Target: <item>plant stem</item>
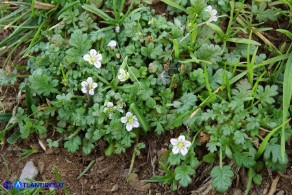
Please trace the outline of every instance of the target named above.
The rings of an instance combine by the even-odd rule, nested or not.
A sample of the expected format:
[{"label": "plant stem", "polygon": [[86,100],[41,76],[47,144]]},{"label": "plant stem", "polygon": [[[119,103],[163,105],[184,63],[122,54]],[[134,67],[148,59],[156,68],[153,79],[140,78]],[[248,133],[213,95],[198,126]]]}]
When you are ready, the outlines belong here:
[{"label": "plant stem", "polygon": [[135,144],[133,153],[130,166],[129,169],[128,175],[132,172],[135,160],[136,154],[137,156],[137,152],[138,148],[137,150],[138,142],[139,138],[137,134],[136,144]]},{"label": "plant stem", "polygon": [[76,131],[68,137],[68,139],[72,139],[74,137],[81,131],[81,127],[78,127]]},{"label": "plant stem", "polygon": [[95,160],[91,160],[89,164],[84,170],[83,172],[82,170],[82,172],[77,178],[78,181],[90,168],[94,165],[96,161]]},{"label": "plant stem", "polygon": [[220,159],[219,163],[221,170],[223,166],[222,165],[222,157],[223,159],[222,154],[222,146],[220,146],[219,155],[219,161]]}]

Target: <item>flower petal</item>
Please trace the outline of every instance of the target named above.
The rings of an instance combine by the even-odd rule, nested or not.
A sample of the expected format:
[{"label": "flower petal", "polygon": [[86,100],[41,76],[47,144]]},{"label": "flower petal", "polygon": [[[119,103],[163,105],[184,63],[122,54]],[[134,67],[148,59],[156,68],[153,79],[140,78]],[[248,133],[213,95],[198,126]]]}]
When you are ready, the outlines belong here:
[{"label": "flower petal", "polygon": [[94,90],[92,89],[90,89],[89,92],[90,95],[94,95]]},{"label": "flower petal", "polygon": [[172,150],[172,151],[174,154],[178,154],[180,151],[179,147],[175,146],[174,146]]},{"label": "flower petal", "polygon": [[97,86],[97,83],[94,82],[92,85],[92,87],[94,90]]},{"label": "flower petal", "polygon": [[211,12],[211,14],[212,16],[216,16],[217,14],[217,10],[213,9]]},{"label": "flower petal", "polygon": [[212,8],[209,4],[209,6],[206,7],[208,8],[205,8],[205,11],[210,12],[212,11]]},{"label": "flower petal", "polygon": [[107,105],[107,107],[113,107],[113,103],[112,102],[108,102]]},{"label": "flower petal", "polygon": [[126,127],[127,131],[131,131],[133,128],[132,124],[128,123],[127,122]]},{"label": "flower petal", "polygon": [[178,138],[179,143],[180,142],[184,142],[185,140],[185,136],[184,135],[180,135]]},{"label": "flower petal", "polygon": [[139,128],[139,123],[136,119],[133,124],[133,127],[137,128],[138,126]]},{"label": "flower petal", "polygon": [[102,60],[102,55],[101,54],[97,54],[96,59],[100,61]]},{"label": "flower petal", "polygon": [[99,69],[100,67],[101,69],[101,65],[100,61],[96,61],[94,64],[95,67]]},{"label": "flower petal", "polygon": [[178,144],[178,140],[174,138],[173,137],[170,141],[173,146],[176,146]]},{"label": "flower petal", "polygon": [[91,57],[95,57],[97,55],[97,51],[95,49],[91,49],[90,52],[89,52]]},{"label": "flower petal", "polygon": [[81,84],[83,87],[87,87],[88,85],[89,84],[85,81],[82,81]]},{"label": "flower petal", "polygon": [[185,147],[187,147],[187,148],[191,146],[191,142],[186,140],[184,143]]},{"label": "flower petal", "polygon": [[80,90],[84,93],[87,93],[87,89],[88,88],[84,87]]},{"label": "flower petal", "polygon": [[113,114],[111,112],[109,115],[109,119],[112,119],[113,118]]},{"label": "flower petal", "polygon": [[188,151],[186,147],[184,147],[180,149],[181,154],[184,156],[188,153]]},{"label": "flower petal", "polygon": [[121,120],[121,122],[125,124],[126,122],[127,124],[127,117],[122,117]]},{"label": "flower petal", "polygon": [[132,117],[134,115],[130,112],[127,112],[126,115],[126,117]]},{"label": "flower petal", "polygon": [[88,77],[87,79],[87,83],[90,84],[94,83],[93,82],[93,81],[92,77]]},{"label": "flower petal", "polygon": [[90,61],[90,56],[91,55],[87,54],[83,56],[83,59],[86,61]]}]

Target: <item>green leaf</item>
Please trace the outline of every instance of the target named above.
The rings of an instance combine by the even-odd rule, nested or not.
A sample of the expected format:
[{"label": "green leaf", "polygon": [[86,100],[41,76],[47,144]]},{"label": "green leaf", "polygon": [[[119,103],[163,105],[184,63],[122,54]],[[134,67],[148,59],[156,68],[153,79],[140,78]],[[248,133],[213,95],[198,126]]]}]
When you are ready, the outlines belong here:
[{"label": "green leaf", "polygon": [[109,145],[105,151],[105,155],[107,156],[111,156],[113,154],[115,146],[112,142],[110,145],[109,143]]},{"label": "green leaf", "polygon": [[[282,147],[278,144],[271,143],[267,145],[265,149],[264,155],[264,159],[266,160],[271,159],[273,163],[282,163],[281,148]],[[286,163],[285,161],[284,163]]]},{"label": "green leaf", "polygon": [[226,192],[231,185],[232,183],[232,178],[234,175],[233,171],[232,171],[231,167],[226,165],[227,166],[222,167],[222,168],[219,166],[214,167],[211,172],[212,181],[212,185],[216,190],[217,191],[221,193]]},{"label": "green leaf", "polygon": [[85,53],[88,53],[92,45],[88,35],[83,33],[82,32],[81,30],[78,30],[74,31],[69,40],[69,45],[73,47],[66,51],[67,54],[66,59],[70,62],[68,63],[77,62],[78,64],[78,59],[82,57]]},{"label": "green leaf", "polygon": [[52,93],[57,93],[58,91],[56,87],[58,86],[58,80],[54,79],[46,73],[44,73],[42,69],[37,69],[39,70],[34,71],[32,75],[29,78],[30,83],[30,87],[32,91],[32,93],[36,93],[40,95],[47,96],[51,94]]},{"label": "green leaf", "polygon": [[259,85],[256,91],[255,98],[256,98],[260,101],[262,105],[273,104],[275,101],[273,97],[274,95],[275,97],[278,93],[278,86],[276,85],[268,86],[270,85],[265,86],[265,88],[264,88],[260,85]]},{"label": "green leaf", "polygon": [[180,99],[180,103],[181,103],[179,107],[179,108],[176,109],[177,113],[181,114],[185,113],[190,110],[194,108],[193,107],[196,105],[197,97],[192,93],[184,93],[182,97]]},{"label": "green leaf", "polygon": [[17,80],[16,75],[17,77],[17,71],[15,70],[12,72],[8,72],[2,69],[0,69],[0,85],[13,85]]},{"label": "green leaf", "polygon": [[245,166],[243,167],[250,168],[256,164],[256,162],[253,157],[249,156],[249,153],[247,152],[242,152],[244,153],[235,152],[233,156],[237,165],[240,167]]},{"label": "green leaf", "polygon": [[261,185],[262,181],[262,176],[259,174],[255,174],[253,177],[253,182],[257,185]]},{"label": "green leaf", "polygon": [[195,169],[194,169],[190,166],[183,164],[180,166],[176,167],[175,172],[175,180],[179,181],[179,184],[184,187],[187,187],[192,181],[191,177],[189,177],[195,174]]},{"label": "green leaf", "polygon": [[78,135],[76,136],[73,138],[72,138],[64,143],[64,148],[67,148],[68,151],[73,153],[77,151],[79,148],[81,144],[81,139]]},{"label": "green leaf", "polygon": [[84,142],[83,144],[82,151],[84,155],[86,155],[90,154],[93,148],[95,147],[94,144],[93,144],[89,142]]},{"label": "green leaf", "polygon": [[208,144],[206,145],[208,149],[211,153],[213,153],[217,151],[217,146],[218,146],[222,145],[218,142],[208,142],[210,143],[206,143]]},{"label": "green leaf", "polygon": [[213,163],[215,160],[215,154],[213,153],[209,153],[203,156],[203,160],[208,163]]},{"label": "green leaf", "polygon": [[179,154],[173,154],[172,152],[169,154],[168,161],[171,165],[179,165],[181,161],[181,155]]},{"label": "green leaf", "polygon": [[247,134],[240,131],[236,131],[234,134],[234,137],[233,138],[235,142],[237,145],[242,144],[244,144],[246,138],[247,139],[248,138]]}]

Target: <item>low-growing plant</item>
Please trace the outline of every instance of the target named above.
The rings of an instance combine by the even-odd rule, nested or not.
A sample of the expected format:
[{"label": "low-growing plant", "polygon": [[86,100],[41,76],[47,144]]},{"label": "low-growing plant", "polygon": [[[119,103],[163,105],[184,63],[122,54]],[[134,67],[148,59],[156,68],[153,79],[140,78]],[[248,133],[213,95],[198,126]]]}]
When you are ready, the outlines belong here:
[{"label": "low-growing plant", "polygon": [[[288,58],[291,46],[277,52],[265,54],[264,43],[253,40],[254,20],[261,22],[277,20],[277,15],[269,16],[273,13],[283,13],[280,8],[268,8],[264,3],[252,3],[249,15],[242,13],[244,2],[226,1],[176,1],[162,0],[168,4],[167,14],[171,19],[161,15],[157,15],[153,9],[138,2],[127,6],[125,1],[107,1],[103,6],[75,4],[59,14],[59,24],[50,30],[42,33],[48,39],[32,47],[27,67],[31,74],[20,84],[20,89],[26,93],[27,107],[18,107],[15,116],[19,129],[7,140],[25,139],[34,134],[47,139],[49,147],[63,147],[73,153],[81,150],[84,155],[88,155],[96,149],[96,144],[101,140],[109,145],[104,152],[108,156],[114,153],[121,154],[137,142],[140,134],[156,133],[160,135],[167,131],[173,131],[178,136],[171,139],[169,149],[164,159],[161,159],[160,167],[165,171],[165,175],[154,176],[149,181],[170,184],[173,190],[190,185],[200,160],[214,164],[211,174],[212,186],[219,192],[226,192],[231,185],[233,177],[236,173],[232,164],[238,167],[249,169],[249,177],[257,184],[261,183],[260,170],[267,166],[274,170],[284,170],[287,164],[287,154],[283,153],[283,142],[289,138],[291,129],[286,120],[288,117],[287,108],[290,103],[286,97],[284,112],[281,103],[282,84],[284,69],[282,65]],[[201,160],[194,152],[197,147],[206,147],[208,152]],[[2,84],[7,84],[16,82],[14,75],[10,75]],[[144,145],[140,142],[135,149],[134,158]],[[202,133],[208,138],[202,143],[197,137]],[[286,79],[284,86],[286,93],[289,85]],[[282,138],[278,130],[283,127]],[[243,27],[244,22],[248,22],[249,27]],[[219,22],[229,22],[224,26]],[[3,70],[0,74],[8,76]],[[242,32],[244,37],[238,38]]]}]

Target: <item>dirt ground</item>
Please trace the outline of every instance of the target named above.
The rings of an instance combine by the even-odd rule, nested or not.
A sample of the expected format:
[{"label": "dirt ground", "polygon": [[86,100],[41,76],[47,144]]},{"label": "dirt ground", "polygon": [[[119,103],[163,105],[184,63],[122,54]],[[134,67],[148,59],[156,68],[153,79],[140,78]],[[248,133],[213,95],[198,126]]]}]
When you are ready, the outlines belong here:
[{"label": "dirt ground", "polygon": [[[163,173],[158,166],[158,160],[167,147],[167,143],[170,137],[169,133],[161,137],[153,136],[144,140],[146,148],[141,151],[141,155],[136,158],[133,170],[133,172],[137,174],[138,178],[127,182],[126,177],[128,173],[133,149],[129,149],[124,155],[114,155],[110,157],[105,157],[101,148],[97,143],[96,151],[92,154],[88,156],[83,156],[79,153],[71,154],[64,149],[47,149],[45,152],[39,145],[36,137],[30,140],[26,140],[13,145],[7,145],[1,150],[0,167],[0,184],[7,180],[13,181],[19,177],[26,162],[32,160],[34,164],[38,169],[39,173],[35,180],[50,182],[57,181],[53,168],[56,167],[65,185],[72,194],[87,194],[140,195],[149,194],[153,195],[166,194],[200,194],[213,195],[218,194],[211,188],[210,177],[210,172],[214,164],[201,163],[198,168],[196,176],[193,179],[193,183],[187,188],[181,188],[176,192],[172,192],[169,187],[162,184],[152,183],[143,183],[143,180],[149,179],[154,175]],[[266,169],[261,172],[264,176],[262,184],[258,186],[253,185],[249,194],[256,195],[268,194],[273,182],[275,187],[275,194],[279,195],[283,194],[290,195],[292,188],[292,170],[290,169],[283,173],[276,173]],[[226,194],[234,194],[238,195],[243,194],[246,186],[247,178],[245,169],[239,170],[234,178],[232,187]],[[39,152],[21,160],[20,161],[22,149],[30,149],[31,147],[36,148]],[[95,160],[95,163],[87,173],[78,180],[77,178],[80,174],[87,166],[91,160]],[[288,148],[290,167],[292,166],[291,162],[292,156],[291,148]],[[65,194],[62,190],[56,194]]]}]

